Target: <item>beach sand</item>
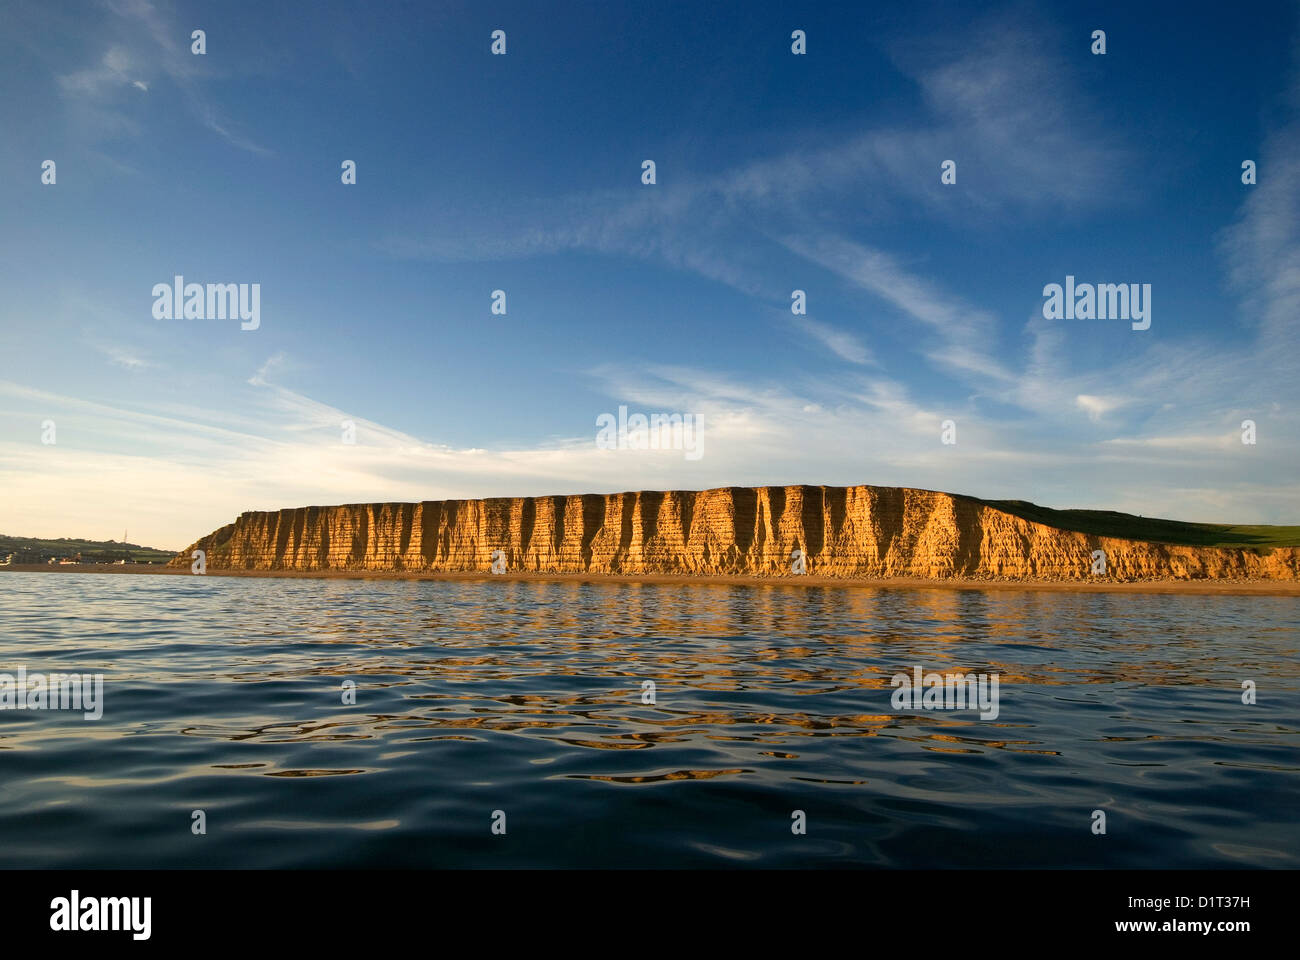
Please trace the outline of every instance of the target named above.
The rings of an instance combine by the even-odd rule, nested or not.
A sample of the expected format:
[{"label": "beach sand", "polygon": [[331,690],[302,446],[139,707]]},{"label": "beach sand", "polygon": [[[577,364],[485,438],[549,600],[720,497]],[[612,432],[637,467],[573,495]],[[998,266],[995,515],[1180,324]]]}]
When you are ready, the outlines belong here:
[{"label": "beach sand", "polygon": [[[207,570],[208,577],[318,578],[370,580],[420,580],[532,582],[549,581],[606,584],[675,584],[893,589],[985,590],[1154,593],[1204,595],[1300,596],[1300,581],[1264,580],[1166,580],[1118,581],[1101,579],[1083,581],[1007,580],[963,578],[928,579],[911,577],[857,578],[797,575],[775,576],[656,574],[615,575],[610,574],[518,572],[495,575],[485,571],[437,572],[366,570],[297,571],[291,570]],[[74,565],[16,564],[0,567],[0,572],[132,574],[194,576],[189,568],[147,564],[82,564]]]}]

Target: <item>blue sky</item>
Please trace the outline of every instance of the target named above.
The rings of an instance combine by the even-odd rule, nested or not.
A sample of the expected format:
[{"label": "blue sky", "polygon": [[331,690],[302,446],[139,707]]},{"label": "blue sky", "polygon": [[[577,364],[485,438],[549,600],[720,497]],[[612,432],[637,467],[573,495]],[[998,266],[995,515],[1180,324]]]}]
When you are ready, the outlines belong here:
[{"label": "blue sky", "polygon": [[[1208,4],[1040,6],[628,3],[171,4],[117,1],[83,6],[0,2],[0,166],[0,531],[24,535],[116,537],[178,549],[244,510],[326,503],[792,483],[889,484],[1200,520],[1298,522],[1296,349],[1300,307],[1300,92],[1296,6],[1264,3],[1236,13]],[[261,327],[245,332],[236,320],[155,320],[151,289],[179,274],[194,283],[260,283]],[[1151,284],[1152,327],[1135,332],[1125,320],[1044,320],[1044,285],[1080,281]],[[596,418],[628,409],[701,416],[704,452],[598,449]],[[791,314],[792,290],[807,291],[807,315]],[[1258,443],[1241,444],[1241,421],[1257,421]],[[807,32],[807,55],[791,54],[792,30]],[[191,54],[191,30],[205,30],[207,53]],[[357,184],[340,183],[342,161],[357,162]],[[1107,54],[1090,53],[1094,29],[1106,30]],[[1240,182],[1245,159],[1257,161],[1258,184]],[[489,52],[494,29],[506,31],[506,55]],[[956,161],[957,183],[940,183],[942,161]],[[506,316],[489,311],[495,289],[507,294]],[[57,162],[57,183],[41,184],[44,160]],[[956,422],[956,444],[940,443],[945,419]],[[356,444],[341,442],[341,421],[356,423]],[[645,159],[655,160],[657,183],[640,182]],[[56,424],[56,443],[42,443],[43,421]]]}]

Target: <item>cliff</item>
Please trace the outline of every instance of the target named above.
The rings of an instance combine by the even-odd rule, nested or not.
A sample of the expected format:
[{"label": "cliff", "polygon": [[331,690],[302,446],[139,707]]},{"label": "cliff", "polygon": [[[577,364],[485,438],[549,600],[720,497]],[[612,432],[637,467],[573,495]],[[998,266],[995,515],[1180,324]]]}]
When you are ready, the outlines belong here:
[{"label": "cliff", "polygon": [[1053,580],[1092,580],[1093,550],[1105,551],[1106,579],[1300,579],[1300,548],[1263,549],[1191,546],[1130,540],[1070,531],[1028,520],[972,498],[911,488],[792,486],[659,492],[342,505],[247,513],[195,543],[170,563],[189,566],[193,550],[204,550],[209,570],[386,570],[421,572],[488,571],[498,550],[510,572],[791,575],[793,549],[804,552],[807,574],[835,577],[897,577]]}]

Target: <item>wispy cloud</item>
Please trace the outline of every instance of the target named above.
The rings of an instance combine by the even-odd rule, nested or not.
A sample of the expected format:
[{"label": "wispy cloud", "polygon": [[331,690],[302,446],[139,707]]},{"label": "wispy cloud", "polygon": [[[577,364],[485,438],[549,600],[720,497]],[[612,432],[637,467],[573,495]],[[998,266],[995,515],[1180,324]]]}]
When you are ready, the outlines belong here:
[{"label": "wispy cloud", "polygon": [[1086,412],[1091,420],[1098,421],[1111,412],[1123,406],[1126,401],[1122,398],[1080,394],[1075,397],[1075,402],[1078,407]]},{"label": "wispy cloud", "polygon": [[100,64],[95,67],[57,77],[61,89],[67,94],[100,99],[113,95],[125,87],[132,86],[144,91],[148,91],[148,84],[141,80],[142,73],[131,53],[124,46],[112,45],[105,53]]},{"label": "wispy cloud", "polygon": [[1237,221],[1223,233],[1220,247],[1230,267],[1230,278],[1244,299],[1247,315],[1260,326],[1262,342],[1268,346],[1271,356],[1294,369],[1294,352],[1300,345],[1300,115],[1300,93],[1293,93],[1289,122],[1267,140],[1258,163],[1257,184],[1240,186],[1245,195]]},{"label": "wispy cloud", "polygon": [[[867,218],[927,215],[947,221],[974,222],[997,206],[1042,212],[1091,208],[1117,197],[1132,157],[1116,143],[1058,58],[1048,52],[1057,39],[1027,28],[1011,30],[999,21],[995,29],[955,32],[945,45],[899,43],[898,65],[913,79],[931,113],[911,126],[870,130],[830,146],[800,147],[711,175],[678,171],[672,183],[633,195],[623,190],[592,190],[560,200],[492,210],[425,210],[415,214],[425,222],[395,228],[380,244],[392,255],[443,260],[484,260],[536,256],[577,249],[661,259],[751,292],[766,288],[755,271],[735,259],[735,246],[716,242],[734,230],[748,231],[750,238],[778,238],[810,229],[809,213],[846,196],[871,197]],[[938,182],[939,165],[956,143],[978,177],[960,192],[946,191]],[[454,235],[429,230],[430,223],[457,223]],[[467,236],[460,224],[486,224]]]},{"label": "wispy cloud", "polygon": [[239,132],[235,123],[226,117],[203,87],[206,72],[205,56],[194,56],[187,45],[190,31],[148,0],[113,0],[104,5],[110,15],[103,32],[115,36],[96,65],[56,76],[61,91],[74,105],[78,126],[88,139],[101,139],[106,135],[139,134],[139,120],[124,113],[123,92],[138,96],[163,80],[173,85],[189,105],[191,112],[202,125],[233,146],[258,155],[272,155],[272,151]]},{"label": "wispy cloud", "polygon": [[935,285],[908,271],[891,255],[839,237],[822,236],[789,238],[785,243],[790,249],[889,303],[910,318],[941,335],[941,344],[928,349],[928,358],[942,366],[1007,384],[1015,377],[990,351],[998,328],[996,317],[945,293]]},{"label": "wispy cloud", "polygon": [[854,364],[867,365],[876,363],[870,351],[854,334],[805,317],[795,317],[796,323],[802,330],[825,346],[840,358]]},{"label": "wispy cloud", "polygon": [[115,345],[107,345],[101,349],[114,364],[133,370],[144,369],[150,365],[135,353],[123,347]]}]

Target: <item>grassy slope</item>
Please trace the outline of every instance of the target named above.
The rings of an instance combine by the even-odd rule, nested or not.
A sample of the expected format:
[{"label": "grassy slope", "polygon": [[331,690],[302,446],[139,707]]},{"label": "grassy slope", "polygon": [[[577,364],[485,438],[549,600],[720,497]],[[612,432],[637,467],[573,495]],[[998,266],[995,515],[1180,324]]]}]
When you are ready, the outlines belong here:
[{"label": "grassy slope", "polygon": [[67,538],[47,539],[11,536],[0,534],[0,560],[12,552],[22,555],[39,555],[39,559],[33,562],[42,562],[51,556],[59,558],[72,557],[82,553],[83,558],[110,562],[128,555],[131,562],[165,562],[175,556],[173,552],[131,544],[124,544],[112,541],[93,541]]},{"label": "grassy slope", "polygon": [[1027,520],[1062,529],[1107,537],[1206,547],[1256,548],[1262,552],[1274,547],[1300,546],[1300,526],[1246,525],[1233,525],[1185,522],[1142,517],[1111,511],[1081,510],[1057,510],[1018,500],[997,501],[979,500],[983,504]]}]

